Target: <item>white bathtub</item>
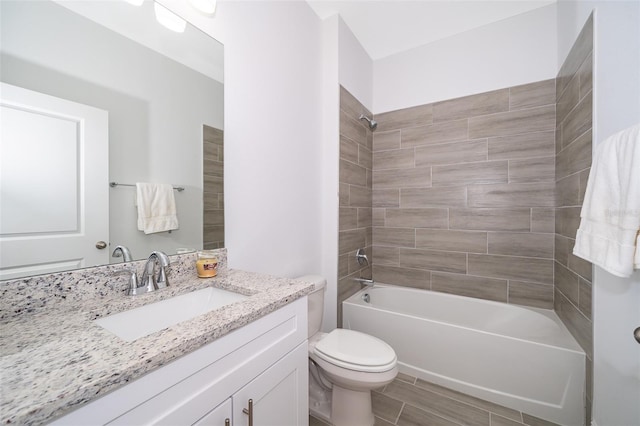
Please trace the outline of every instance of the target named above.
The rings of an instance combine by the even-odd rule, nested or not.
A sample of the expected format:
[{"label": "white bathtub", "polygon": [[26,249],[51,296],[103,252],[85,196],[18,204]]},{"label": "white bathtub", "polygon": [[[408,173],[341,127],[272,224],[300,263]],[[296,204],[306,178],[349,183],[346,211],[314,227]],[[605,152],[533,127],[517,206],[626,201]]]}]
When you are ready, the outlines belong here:
[{"label": "white bathtub", "polygon": [[[376,284],[374,288],[366,288],[343,302],[343,326],[373,335],[389,343],[396,351],[401,372],[562,425],[584,425],[585,354],[553,311],[519,306],[423,290]],[[369,297],[369,304],[362,299],[366,293]]]}]

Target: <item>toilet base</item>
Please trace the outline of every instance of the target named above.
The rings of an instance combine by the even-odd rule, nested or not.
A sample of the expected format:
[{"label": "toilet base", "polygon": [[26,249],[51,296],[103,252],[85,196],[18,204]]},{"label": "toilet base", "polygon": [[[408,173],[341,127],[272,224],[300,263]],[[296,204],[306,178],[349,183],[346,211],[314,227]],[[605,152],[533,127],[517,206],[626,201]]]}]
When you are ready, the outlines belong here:
[{"label": "toilet base", "polygon": [[358,391],[341,388],[334,383],[332,391],[331,423],[335,426],[374,426],[374,419],[371,402],[371,391]]}]

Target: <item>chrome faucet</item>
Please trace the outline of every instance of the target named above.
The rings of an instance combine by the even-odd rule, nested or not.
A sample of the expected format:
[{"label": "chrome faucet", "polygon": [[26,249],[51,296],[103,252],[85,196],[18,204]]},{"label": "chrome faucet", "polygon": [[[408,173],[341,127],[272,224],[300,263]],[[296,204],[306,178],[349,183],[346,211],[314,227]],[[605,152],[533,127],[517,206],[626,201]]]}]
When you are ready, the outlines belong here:
[{"label": "chrome faucet", "polygon": [[126,247],[121,245],[117,245],[112,253],[112,257],[123,257],[123,261],[126,262],[130,262],[133,260],[132,257],[130,250]]},{"label": "chrome faucet", "polygon": [[[165,268],[170,265],[170,261],[167,255],[161,251],[153,251],[149,257],[145,265],[141,281],[138,288],[145,288],[144,292],[151,292],[169,286],[169,283]],[[157,278],[155,271],[156,263],[160,263],[160,269]]]},{"label": "chrome faucet", "polygon": [[353,280],[359,282],[368,286],[373,287],[375,283],[373,279],[363,278],[353,278]]}]

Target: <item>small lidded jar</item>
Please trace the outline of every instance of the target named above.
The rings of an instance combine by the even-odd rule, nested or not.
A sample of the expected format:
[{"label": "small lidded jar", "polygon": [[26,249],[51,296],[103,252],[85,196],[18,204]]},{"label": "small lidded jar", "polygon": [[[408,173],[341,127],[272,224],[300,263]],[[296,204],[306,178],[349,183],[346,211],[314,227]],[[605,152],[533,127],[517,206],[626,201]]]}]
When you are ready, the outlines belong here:
[{"label": "small lidded jar", "polygon": [[197,257],[196,265],[198,277],[203,278],[208,278],[217,276],[218,261],[213,251],[211,250],[202,250],[197,253],[198,259]]}]

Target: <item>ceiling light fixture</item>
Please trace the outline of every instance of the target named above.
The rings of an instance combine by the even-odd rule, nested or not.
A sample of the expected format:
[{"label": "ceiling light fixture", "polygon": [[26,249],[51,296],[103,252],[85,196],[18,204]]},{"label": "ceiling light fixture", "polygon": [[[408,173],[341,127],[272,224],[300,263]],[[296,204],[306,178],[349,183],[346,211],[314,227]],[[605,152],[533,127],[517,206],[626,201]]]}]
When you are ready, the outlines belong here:
[{"label": "ceiling light fixture", "polygon": [[216,0],[190,0],[191,5],[196,9],[204,14],[208,15],[212,15],[215,13],[216,5]]},{"label": "ceiling light fixture", "polygon": [[184,32],[186,27],[186,21],[165,7],[161,5],[157,2],[154,2],[155,15],[158,22],[167,28],[173,31],[180,33]]}]

